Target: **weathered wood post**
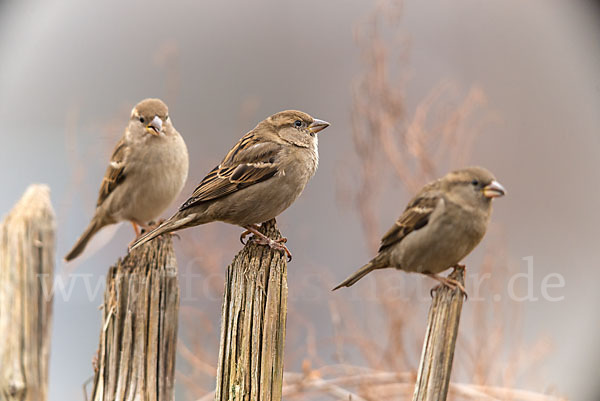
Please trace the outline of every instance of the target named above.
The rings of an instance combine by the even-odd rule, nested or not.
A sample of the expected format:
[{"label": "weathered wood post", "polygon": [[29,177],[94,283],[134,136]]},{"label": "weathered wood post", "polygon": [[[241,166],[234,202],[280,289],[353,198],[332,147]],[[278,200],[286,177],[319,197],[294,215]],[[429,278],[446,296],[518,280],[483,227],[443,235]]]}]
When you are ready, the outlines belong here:
[{"label": "weathered wood post", "polygon": [[[267,247],[254,244],[250,241],[237,255],[227,270],[222,310],[220,347],[215,396],[215,401],[280,401],[282,395],[283,373],[283,357],[287,308],[287,264],[286,255]],[[260,231],[272,239],[281,238],[274,219],[262,224]]]},{"label": "weathered wood post", "polygon": [[116,401],[131,400],[174,401],[174,381],[179,302],[179,289],[177,273],[177,264],[172,245],[171,236],[160,237],[134,250],[109,270],[103,305],[103,321],[101,329],[97,364],[92,395],[92,401]]},{"label": "weathered wood post", "polygon": [[[436,291],[429,311],[428,322],[421,359],[413,396],[413,401],[445,401],[447,396],[454,353],[463,299],[463,295],[460,289],[453,290],[445,286],[441,286]],[[459,281],[464,287],[464,268],[459,268],[452,272],[449,277]]]},{"label": "weathered wood post", "polygon": [[55,216],[51,205],[49,188],[44,185],[31,185],[17,204],[0,225],[0,401],[45,401],[47,397],[48,371],[53,294],[51,290],[53,281],[55,250]]}]

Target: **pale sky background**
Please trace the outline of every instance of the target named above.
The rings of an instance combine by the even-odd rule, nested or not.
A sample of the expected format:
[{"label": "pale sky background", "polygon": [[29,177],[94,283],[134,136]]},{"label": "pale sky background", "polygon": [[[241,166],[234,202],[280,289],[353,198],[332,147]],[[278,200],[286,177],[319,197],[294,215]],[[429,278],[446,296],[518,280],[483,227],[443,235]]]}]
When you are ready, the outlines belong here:
[{"label": "pale sky background", "polygon": [[[0,98],[2,190],[0,212],[6,213],[32,182],[48,183],[58,218],[57,274],[66,273],[62,258],[91,218],[96,192],[113,145],[121,134],[133,105],[145,97],[160,97],[167,101],[174,124],[187,141],[191,160],[189,179],[180,202],[241,136],[267,115],[288,108],[300,109],[333,123],[320,137],[320,168],[300,199],[277,220],[295,256],[289,267],[290,307],[315,323],[321,341],[332,336],[327,310],[329,298],[357,300],[355,290],[333,295],[327,289],[369,258],[355,213],[341,204],[336,185],[339,174],[352,183],[353,170],[339,168],[353,158],[350,127],[352,84],[363,68],[352,30],[373,8],[369,1],[332,0],[227,2],[217,1],[110,1],[87,4],[74,0],[42,0],[0,2]],[[566,287],[552,291],[565,300],[522,303],[525,341],[548,335],[553,348],[541,365],[542,383],[573,400],[600,399],[597,377],[600,366],[598,303],[600,219],[598,177],[600,166],[600,16],[591,2],[553,0],[505,1],[439,0],[425,2],[406,0],[400,31],[408,39],[406,97],[409,115],[438,83],[451,80],[462,94],[478,85],[487,97],[486,111],[496,117],[477,140],[471,163],[487,166],[507,188],[510,195],[496,202],[493,219],[498,228],[483,242],[505,240],[507,255],[516,268],[526,271],[525,257],[534,256],[534,284],[537,297],[543,277],[553,272],[564,276]],[[82,400],[81,385],[92,373],[91,360],[98,343],[102,289],[90,301],[82,281],[77,281],[69,300],[55,299],[50,384],[50,401]],[[91,249],[76,265],[78,274],[89,277],[93,286],[103,282],[107,267],[123,254],[133,232],[125,224],[111,239],[111,229],[92,242]],[[181,233],[184,240],[201,241],[205,232],[222,237],[226,262],[239,250],[239,229],[222,225],[217,228],[200,227]],[[205,311],[217,329],[221,294],[203,294],[185,302]],[[390,226],[408,200],[406,196],[382,203],[381,221]],[[300,291],[302,285],[318,276],[322,278],[310,295]],[[161,52],[172,55],[166,66],[156,55]],[[296,313],[290,313],[287,327],[295,327]],[[182,272],[194,263],[180,258]],[[426,279],[412,276],[408,283],[417,283]],[[467,301],[462,314],[468,315],[471,307]],[[296,361],[285,366],[297,370]]]}]

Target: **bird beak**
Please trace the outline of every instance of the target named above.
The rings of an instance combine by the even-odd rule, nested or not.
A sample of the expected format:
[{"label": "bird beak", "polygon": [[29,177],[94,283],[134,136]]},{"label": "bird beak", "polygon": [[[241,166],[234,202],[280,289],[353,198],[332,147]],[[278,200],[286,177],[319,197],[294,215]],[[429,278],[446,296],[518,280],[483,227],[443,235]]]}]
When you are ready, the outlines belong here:
[{"label": "bird beak", "polygon": [[504,187],[498,182],[494,180],[488,185],[483,188],[483,193],[485,197],[490,198],[500,197],[505,195],[506,191]]},{"label": "bird beak", "polygon": [[162,120],[157,116],[155,116],[151,122],[146,126],[146,129],[150,134],[158,136],[161,133],[162,129]]},{"label": "bird beak", "polygon": [[312,123],[308,126],[309,131],[312,133],[317,133],[328,127],[331,124],[327,122],[322,120],[316,119],[314,119]]}]

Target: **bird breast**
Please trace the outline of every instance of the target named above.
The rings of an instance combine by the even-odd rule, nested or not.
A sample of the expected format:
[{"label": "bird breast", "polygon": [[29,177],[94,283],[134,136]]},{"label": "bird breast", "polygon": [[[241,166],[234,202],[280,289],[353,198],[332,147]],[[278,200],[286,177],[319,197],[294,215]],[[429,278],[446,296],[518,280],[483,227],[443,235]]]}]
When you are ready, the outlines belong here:
[{"label": "bird breast", "polygon": [[121,220],[131,220],[143,224],[155,219],[174,201],[184,186],[188,172],[188,155],[186,146],[180,135],[176,133],[172,135],[155,137],[150,135],[144,136],[145,143],[141,146],[134,147],[136,151],[132,151],[128,156],[126,163],[124,186],[123,190],[116,194],[115,205]]},{"label": "bird breast", "polygon": [[[485,216],[471,213],[458,208],[455,213],[464,215],[457,218],[456,214],[451,219],[447,210],[436,210],[437,216],[433,216],[426,226],[407,235],[394,249],[391,256],[392,264],[405,271],[437,274],[453,266],[459,262],[471,252],[484,236],[487,222]],[[457,208],[458,206],[447,201],[443,208]]]}]

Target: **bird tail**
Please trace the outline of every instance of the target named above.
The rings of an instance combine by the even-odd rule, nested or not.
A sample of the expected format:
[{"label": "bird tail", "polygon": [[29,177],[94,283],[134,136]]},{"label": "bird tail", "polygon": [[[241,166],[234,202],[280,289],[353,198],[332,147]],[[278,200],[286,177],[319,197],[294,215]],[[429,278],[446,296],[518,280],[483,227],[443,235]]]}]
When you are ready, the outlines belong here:
[{"label": "bird tail", "polygon": [[190,216],[180,219],[176,213],[170,218],[159,226],[147,233],[143,235],[134,242],[129,248],[130,253],[134,249],[155,238],[163,234],[169,233],[182,228],[186,227],[187,223],[192,220]]},{"label": "bird tail", "polygon": [[366,275],[372,271],[383,267],[376,258],[374,258],[351,275],[345,280],[333,289],[332,292],[342,287],[350,287]]},{"label": "bird tail", "polygon": [[100,229],[106,225],[106,224],[99,219],[95,217],[90,221],[83,234],[80,236],[71,250],[64,258],[67,262],[72,260],[81,254],[89,241]]}]

